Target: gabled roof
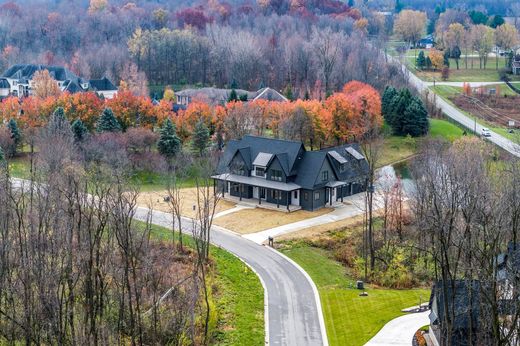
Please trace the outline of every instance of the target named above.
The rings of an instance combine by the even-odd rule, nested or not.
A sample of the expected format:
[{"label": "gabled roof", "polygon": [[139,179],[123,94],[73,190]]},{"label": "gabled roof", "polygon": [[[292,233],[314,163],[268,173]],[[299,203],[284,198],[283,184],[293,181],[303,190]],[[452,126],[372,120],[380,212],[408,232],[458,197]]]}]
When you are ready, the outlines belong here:
[{"label": "gabled roof", "polygon": [[280,102],[288,102],[288,99],[276,90],[267,87],[261,89],[257,91],[256,95],[254,98],[255,101],[258,100],[279,101]]},{"label": "gabled roof", "polygon": [[73,93],[85,91],[78,83],[76,80],[65,80],[63,84],[63,91],[70,92],[68,93]]},{"label": "gabled roof", "polygon": [[[192,89],[187,89],[176,92],[176,97],[184,97],[199,98],[204,101],[208,102],[212,104],[218,104],[227,103],[232,90],[233,89],[222,89],[210,87],[204,87],[206,88]],[[248,94],[248,100],[254,98],[255,93],[240,89],[235,89],[238,97],[244,94]]]},{"label": "gabled roof", "polygon": [[310,151],[305,153],[303,160],[300,164],[300,168],[297,175],[295,182],[303,188],[308,189],[312,189],[314,186],[317,178],[325,160],[326,160],[327,154],[325,151]]},{"label": "gabled roof", "polygon": [[89,82],[91,88],[95,91],[117,91],[118,89],[108,78],[104,77],[101,79],[91,79]]},{"label": "gabled roof", "polygon": [[69,70],[64,67],[58,66],[45,65],[27,64],[17,64],[12,66],[7,70],[3,73],[2,77],[13,79],[22,80],[31,80],[37,71],[48,70],[50,75],[57,81],[74,80],[79,80],[79,77]]},{"label": "gabled roof", "polygon": [[1,79],[0,80],[0,89],[9,89],[11,87],[10,84],[7,79],[3,78]]},{"label": "gabled roof", "polygon": [[268,153],[273,155],[279,160],[287,175],[291,175],[297,163],[301,158],[299,156],[300,150],[305,150],[301,142],[295,141],[284,140],[246,135],[240,140],[235,140],[229,141],[218,171],[223,173],[235,155],[238,150],[249,150],[249,158],[244,157],[244,160],[247,160],[246,164],[248,167],[252,167],[253,161],[258,155],[260,153]]}]

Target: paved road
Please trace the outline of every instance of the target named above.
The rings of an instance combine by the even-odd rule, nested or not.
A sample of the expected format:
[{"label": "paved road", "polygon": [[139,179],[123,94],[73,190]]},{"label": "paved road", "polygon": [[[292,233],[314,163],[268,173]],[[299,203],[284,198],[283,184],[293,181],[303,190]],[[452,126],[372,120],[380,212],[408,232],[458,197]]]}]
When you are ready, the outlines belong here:
[{"label": "paved road", "polygon": [[[445,114],[447,116],[470,130],[474,130],[475,126],[475,118],[471,118],[467,116],[459,110],[440,97],[436,96],[429,88],[429,83],[423,81],[410,71],[406,66],[402,64],[402,69],[408,77],[410,84],[416,88],[420,92],[424,94],[429,89],[429,99],[436,104]],[[491,136],[486,139],[495,144],[515,156],[520,157],[520,146],[500,135],[492,131],[491,132]],[[482,126],[477,123],[476,125],[477,133],[480,134]],[[393,57],[389,57],[389,59],[399,63],[399,60]]]},{"label": "paved road", "polygon": [[407,346],[412,345],[413,336],[418,329],[425,325],[429,324],[429,320],[428,316],[431,311],[424,311],[426,312],[408,314],[394,319],[387,323],[365,346]]},{"label": "paved road", "polygon": [[[294,263],[275,251],[246,239],[235,234],[217,227],[213,227],[211,237],[212,243],[236,255],[248,264],[259,275],[267,291],[268,311],[268,326],[268,341],[270,345],[292,345],[296,346],[313,345],[327,345],[326,335],[321,308],[315,294],[315,286],[305,274]],[[152,215],[152,223],[164,227],[171,227],[171,215],[164,212],[154,211]],[[135,218],[143,221],[147,219],[150,210],[144,208],[137,208]],[[189,232],[192,226],[192,220],[183,218],[183,229]]]}]

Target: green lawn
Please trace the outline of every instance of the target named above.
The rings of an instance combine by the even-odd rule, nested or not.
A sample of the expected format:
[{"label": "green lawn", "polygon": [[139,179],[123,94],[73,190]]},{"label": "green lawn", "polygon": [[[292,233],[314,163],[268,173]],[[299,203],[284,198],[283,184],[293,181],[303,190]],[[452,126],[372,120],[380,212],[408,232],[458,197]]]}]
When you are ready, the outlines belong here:
[{"label": "green lawn", "polygon": [[[467,62],[467,69],[464,55],[459,61],[459,69],[456,68],[456,63],[454,59],[450,59],[450,74],[447,81],[452,82],[487,82],[500,81],[500,69],[506,68],[506,63],[503,57],[498,57],[498,70],[497,67],[497,59],[494,57],[489,57],[486,66],[481,69],[479,59],[478,57],[468,57]],[[418,55],[420,50],[409,50],[406,54],[404,62],[417,76],[423,80],[431,82],[434,80],[438,81],[442,80],[440,71],[421,71],[416,69],[416,62],[414,54]],[[517,76],[510,75],[510,78],[514,80],[518,80]],[[425,50],[425,55],[428,56],[428,51]]]},{"label": "green lawn", "polygon": [[328,338],[330,345],[343,345],[352,346],[363,345],[372,337],[388,322],[394,318],[403,315],[401,309],[416,305],[429,299],[429,290],[421,289],[405,290],[381,289],[366,287],[367,297],[359,296],[360,291],[354,288],[354,280],[348,276],[344,267],[339,263],[331,258],[325,250],[300,244],[296,247],[282,251],[299,264],[311,277],[318,287],[324,315]]},{"label": "green lawn", "polygon": [[430,137],[442,137],[446,139],[451,142],[459,138],[463,135],[464,130],[458,126],[453,123],[446,120],[438,119],[430,119]]},{"label": "green lawn", "polygon": [[[134,185],[139,187],[140,191],[144,192],[157,191],[165,190],[167,186],[169,177],[165,174],[149,171],[135,171],[129,182]],[[196,183],[194,178],[189,177],[183,180],[182,187],[185,188],[194,187]]]},{"label": "green lawn", "polygon": [[[216,297],[216,305],[218,312],[218,328],[212,344],[217,345],[263,345],[265,336],[264,311],[264,291],[259,279],[254,272],[240,260],[228,252],[217,247],[211,246],[211,256],[215,266],[214,284],[211,289]],[[152,236],[157,239],[171,239],[171,230],[153,225],[152,230]],[[185,244],[192,247],[193,243],[191,237],[185,236]]]}]

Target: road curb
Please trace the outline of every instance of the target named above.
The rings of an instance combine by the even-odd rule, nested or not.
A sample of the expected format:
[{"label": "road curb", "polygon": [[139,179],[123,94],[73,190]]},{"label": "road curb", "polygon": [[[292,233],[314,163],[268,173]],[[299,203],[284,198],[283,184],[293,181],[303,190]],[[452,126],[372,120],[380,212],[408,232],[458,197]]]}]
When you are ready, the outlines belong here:
[{"label": "road curb", "polygon": [[301,272],[305,277],[311,286],[314,293],[314,295],[319,317],[319,323],[321,331],[322,339],[323,346],[329,346],[327,334],[324,319],[320,296],[317,287],[307,272],[298,264],[293,260],[284,254],[269,246],[264,246],[272,251],[276,253],[289,262]]}]

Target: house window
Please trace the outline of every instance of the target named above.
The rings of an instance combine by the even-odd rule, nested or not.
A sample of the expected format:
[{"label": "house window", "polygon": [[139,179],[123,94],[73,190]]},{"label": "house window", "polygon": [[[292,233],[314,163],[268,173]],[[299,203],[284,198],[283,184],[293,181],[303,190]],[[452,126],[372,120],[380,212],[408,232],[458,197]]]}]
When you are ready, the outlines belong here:
[{"label": "house window", "polygon": [[341,173],[345,172],[346,170],[346,166],[345,164],[341,164],[339,169]]},{"label": "house window", "polygon": [[294,199],[297,199],[298,197],[298,191],[296,191],[298,190],[294,191]]},{"label": "house window", "polygon": [[315,192],[314,194],[314,198],[315,200],[319,200],[320,198],[320,192]]},{"label": "house window", "polygon": [[303,197],[305,201],[308,201],[309,197],[308,194],[309,196],[308,192],[304,192]]},{"label": "house window", "polygon": [[271,173],[271,180],[278,181],[282,181],[282,171],[278,170],[272,170]]},{"label": "house window", "polygon": [[261,167],[256,167],[256,171],[255,175],[258,176],[263,177],[265,174],[265,168]]},{"label": "house window", "polygon": [[329,177],[329,172],[327,171],[323,171],[322,174],[322,181],[328,181]]}]

